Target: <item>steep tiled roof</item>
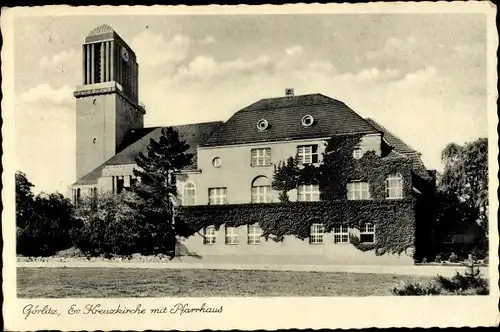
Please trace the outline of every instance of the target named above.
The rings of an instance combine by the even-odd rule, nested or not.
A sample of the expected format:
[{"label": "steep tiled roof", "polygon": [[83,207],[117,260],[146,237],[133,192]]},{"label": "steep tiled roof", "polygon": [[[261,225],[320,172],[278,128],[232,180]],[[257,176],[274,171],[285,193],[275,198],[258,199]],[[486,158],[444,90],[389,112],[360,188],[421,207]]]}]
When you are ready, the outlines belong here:
[{"label": "steep tiled roof", "polygon": [[[339,134],[360,133],[375,133],[379,131],[342,102],[320,94],[293,96],[278,98],[263,99],[235,113],[226,123],[222,124],[202,146],[217,146],[268,141],[276,141],[328,137]],[[306,115],[311,115],[314,119],[314,125],[305,128],[300,121]],[[257,122],[264,118],[269,124],[268,129],[260,132],[257,128]]]},{"label": "steep tiled roof", "polygon": [[[109,165],[118,165],[135,164],[135,160],[140,152],[145,153],[151,139],[158,140],[161,135],[162,127],[154,127],[152,128],[146,128],[130,132],[126,138],[131,140],[136,137],[136,141],[124,148],[114,156],[75,183],[75,184],[80,185],[96,183],[101,174],[102,169]],[[206,123],[201,123],[176,126],[172,126],[179,134],[180,139],[185,141],[190,147],[187,153],[194,153],[193,163],[185,169],[197,169],[196,148],[209,137],[218,126],[220,126],[221,122],[208,122]]]},{"label": "steep tiled roof", "polygon": [[399,138],[393,134],[384,127],[378,123],[374,120],[369,118],[365,118],[365,120],[378,130],[384,133],[383,137],[386,139],[389,144],[393,146],[396,151],[402,153],[416,153],[418,152],[405,143]]},{"label": "steep tiled roof", "polygon": [[[420,157],[420,154],[415,150],[389,131],[384,127],[372,119],[366,118],[369,123],[378,130],[384,133],[383,136],[388,143],[394,148],[394,151],[407,157],[411,159],[412,161],[413,172],[422,178],[427,180],[432,179],[428,172]],[[394,152],[389,153],[394,155]]]}]

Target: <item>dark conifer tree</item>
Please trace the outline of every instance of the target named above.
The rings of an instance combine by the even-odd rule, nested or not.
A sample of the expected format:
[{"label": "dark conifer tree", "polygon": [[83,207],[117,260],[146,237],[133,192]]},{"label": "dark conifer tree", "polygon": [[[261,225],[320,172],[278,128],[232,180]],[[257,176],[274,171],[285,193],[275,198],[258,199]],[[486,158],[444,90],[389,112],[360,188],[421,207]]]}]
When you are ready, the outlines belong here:
[{"label": "dark conifer tree", "polygon": [[280,192],[279,196],[280,202],[289,202],[288,191],[292,190],[297,188],[299,177],[299,170],[296,159],[290,156],[286,161],[282,161],[276,166],[275,164],[272,184],[272,188]]},{"label": "dark conifer tree", "polygon": [[158,141],[151,139],[147,151],[147,156],[141,153],[136,160],[138,168],[133,171],[138,180],[133,189],[136,195],[134,200],[129,200],[129,204],[136,210],[138,217],[144,226],[141,246],[146,254],[165,253],[173,255],[176,241],[176,234],[173,219],[173,200],[177,193],[175,174],[192,162],[193,154],[187,152],[189,145],[184,141],[180,139],[178,134],[172,127],[162,129],[160,137]]}]

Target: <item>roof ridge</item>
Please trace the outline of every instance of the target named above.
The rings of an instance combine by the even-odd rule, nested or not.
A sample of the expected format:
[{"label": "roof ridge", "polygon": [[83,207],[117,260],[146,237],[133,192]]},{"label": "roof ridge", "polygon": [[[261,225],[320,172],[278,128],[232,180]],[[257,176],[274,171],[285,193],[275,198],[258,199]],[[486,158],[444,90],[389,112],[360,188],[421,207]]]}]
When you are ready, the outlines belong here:
[{"label": "roof ridge", "polygon": [[[140,128],[143,129],[155,129],[162,128],[175,127],[192,125],[209,124],[219,123],[223,123],[225,121],[221,120],[217,120],[213,121],[199,122],[180,124],[170,125],[163,125]],[[131,130],[133,130],[132,128]]]},{"label": "roof ridge", "polygon": [[[306,105],[317,105],[330,104],[336,102],[342,103],[342,101],[325,95],[320,93],[312,93],[306,94],[289,96],[273,97],[267,98],[263,98],[237,111],[237,113],[240,112],[254,111],[263,110],[269,109],[269,106],[264,105],[255,109],[255,106],[266,101],[279,100],[284,100],[300,98],[301,97],[320,96],[328,100],[315,102],[310,104],[303,104]],[[289,106],[291,105],[273,105],[272,109],[280,109],[292,107],[298,105]]]}]

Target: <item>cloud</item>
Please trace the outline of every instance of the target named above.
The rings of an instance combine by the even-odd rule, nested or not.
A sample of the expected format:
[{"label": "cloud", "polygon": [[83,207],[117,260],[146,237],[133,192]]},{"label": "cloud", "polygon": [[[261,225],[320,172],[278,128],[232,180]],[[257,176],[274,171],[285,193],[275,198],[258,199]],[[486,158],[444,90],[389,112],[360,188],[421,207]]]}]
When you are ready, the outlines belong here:
[{"label": "cloud", "polygon": [[338,71],[335,67],[331,62],[327,61],[312,61],[309,66],[310,70],[314,72],[325,73],[335,73]]},{"label": "cloud", "polygon": [[188,50],[192,44],[192,40],[184,35],[179,34],[168,40],[162,34],[152,32],[148,30],[144,30],[133,38],[131,42],[131,46],[137,52],[138,61],[142,68],[146,66],[151,67],[163,64],[172,65],[180,62],[186,58]]},{"label": "cloud", "polygon": [[21,94],[18,98],[18,102],[22,104],[36,104],[46,106],[71,106],[74,104],[73,89],[67,86],[64,86],[60,88],[55,88],[48,84],[44,83],[37,86]]},{"label": "cloud", "polygon": [[56,54],[51,57],[43,56],[39,62],[41,67],[50,67],[60,65],[64,65],[77,63],[82,60],[78,56],[77,50],[72,49],[68,49],[70,50],[65,50]]},{"label": "cloud", "polygon": [[72,89],[67,86],[56,88],[48,84],[41,84],[19,95],[16,101],[14,113],[15,127],[15,141],[17,160],[17,169],[24,171],[28,177],[35,185],[35,192],[45,191],[50,192],[58,191],[66,195],[69,184],[75,181],[75,104]]},{"label": "cloud", "polygon": [[216,41],[215,37],[211,36],[207,36],[198,43],[203,44],[212,44],[216,42]]},{"label": "cloud", "polygon": [[173,80],[178,83],[183,83],[202,84],[205,82],[211,82],[216,79],[225,80],[230,80],[237,76],[246,75],[252,75],[266,69],[271,60],[267,55],[261,55],[254,59],[239,58],[228,61],[218,62],[212,57],[200,55],[196,57],[186,65],[180,67],[175,75],[174,74]]},{"label": "cloud", "polygon": [[295,46],[290,47],[285,50],[285,53],[290,56],[298,55],[298,54],[302,53],[303,49],[303,47],[299,45],[295,45]]},{"label": "cloud", "polygon": [[[460,142],[466,137],[472,139],[485,134],[486,122],[486,106],[483,98],[460,94],[461,83],[440,68],[430,65],[410,71],[403,71],[399,68],[370,66],[351,72],[339,72],[333,62],[325,60],[314,60],[306,62],[303,57],[275,57],[263,55],[252,58],[238,58],[227,61],[218,61],[212,57],[200,55],[185,65],[179,67],[174,75],[149,84],[143,90],[147,90],[146,101],[151,112],[147,120],[151,126],[168,123],[184,123],[227,119],[236,111],[262,98],[283,96],[285,87],[293,87],[296,94],[321,93],[343,101],[362,116],[374,118],[423,154],[424,161],[429,168],[440,168],[440,151],[450,142]],[[172,112],[159,112],[164,109],[166,99]],[[397,41],[391,41],[391,46],[398,45]]]},{"label": "cloud", "polygon": [[392,57],[396,55],[400,55],[402,53],[411,53],[412,49],[420,46],[415,38],[410,36],[404,40],[392,37],[387,39],[384,44],[382,48],[374,50],[367,52],[367,58],[372,59],[380,57],[385,57],[387,56]]},{"label": "cloud", "polygon": [[395,79],[400,76],[398,70],[390,68],[382,70],[375,67],[363,69],[356,73],[344,73],[337,76],[337,79],[345,81],[369,82]]}]

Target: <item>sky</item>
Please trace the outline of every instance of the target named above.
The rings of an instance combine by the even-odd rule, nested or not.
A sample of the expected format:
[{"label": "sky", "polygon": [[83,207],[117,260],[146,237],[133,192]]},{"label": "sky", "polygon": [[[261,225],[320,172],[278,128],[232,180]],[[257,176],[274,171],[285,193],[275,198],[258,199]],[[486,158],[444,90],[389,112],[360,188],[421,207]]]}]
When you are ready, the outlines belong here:
[{"label": "sky", "polygon": [[75,87],[82,84],[82,45],[87,34],[97,25],[108,24],[135,50],[139,65],[139,98],[146,106],[145,126],[163,126],[227,119],[238,110],[263,98],[284,96],[285,88],[294,88],[295,94],[321,93],[344,102],[361,116],[373,118],[421,153],[426,168],[442,170],[440,153],[447,144],[453,142],[460,144],[487,136],[486,19],[484,14],[311,14],[307,15],[109,16],[62,16],[18,17],[15,21],[15,129],[17,169],[23,171],[35,185],[35,192],[41,191],[66,193],[69,185],[75,181]]}]

